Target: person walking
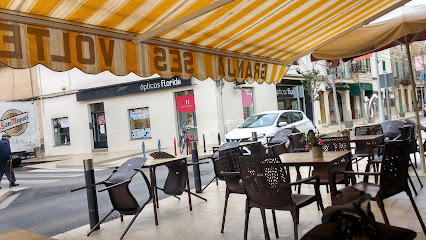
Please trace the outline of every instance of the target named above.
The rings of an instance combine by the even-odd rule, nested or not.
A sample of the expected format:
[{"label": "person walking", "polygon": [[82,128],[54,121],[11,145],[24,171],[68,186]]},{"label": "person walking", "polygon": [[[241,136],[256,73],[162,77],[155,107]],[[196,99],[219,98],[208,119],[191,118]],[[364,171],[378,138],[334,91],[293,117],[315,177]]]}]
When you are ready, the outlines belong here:
[{"label": "person walking", "polygon": [[11,136],[8,134],[4,133],[1,140],[0,141],[0,182],[5,173],[10,182],[9,187],[16,186],[20,185],[16,183],[16,181],[12,165],[12,157],[9,140]]}]

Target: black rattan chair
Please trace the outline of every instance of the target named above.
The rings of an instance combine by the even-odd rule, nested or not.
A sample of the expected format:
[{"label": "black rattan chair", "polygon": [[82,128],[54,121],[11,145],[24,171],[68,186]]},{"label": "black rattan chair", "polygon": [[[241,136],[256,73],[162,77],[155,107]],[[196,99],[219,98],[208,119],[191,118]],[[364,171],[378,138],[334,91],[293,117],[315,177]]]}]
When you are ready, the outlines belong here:
[{"label": "black rattan chair", "polygon": [[402,136],[402,132],[404,128],[404,122],[399,120],[395,120],[391,121],[387,121],[380,123],[380,124],[382,128],[385,139],[385,141],[390,140],[396,140]]},{"label": "black rattan chair", "polygon": [[[182,159],[181,161],[176,161],[166,164],[166,166],[168,169],[168,173],[167,177],[165,181],[164,188],[156,187],[161,190],[165,193],[180,199],[178,196],[183,194],[183,192],[186,192],[205,201],[208,200],[192,192],[185,188],[187,181],[187,166],[186,159]],[[174,156],[166,152],[153,152],[149,155],[155,159],[174,158]],[[189,199],[190,209],[192,209],[191,202]]]},{"label": "black rattan chair", "polygon": [[[99,191],[100,192],[107,190],[110,198],[113,209],[100,221],[91,229],[87,235],[88,236],[95,230],[96,230],[101,223],[105,221],[107,217],[115,211],[119,212],[122,222],[123,220],[123,215],[135,215],[119,239],[122,239],[129,229],[139,214],[143,209],[152,199],[152,189],[147,177],[141,169],[146,161],[146,158],[139,157],[135,157],[128,160],[117,169],[105,180],[94,185],[103,184],[107,187]],[[147,200],[143,204],[139,204],[129,189],[129,185],[133,178],[138,172],[142,175],[148,190],[149,196]]]},{"label": "black rattan chair", "polygon": [[295,182],[290,182],[286,171],[279,158],[275,156],[271,157],[248,157],[242,156],[239,160],[244,188],[247,196],[245,214],[246,212],[244,234],[244,239],[247,239],[247,235],[249,218],[251,208],[259,208],[261,212],[264,226],[265,239],[269,239],[269,234],[266,222],[265,209],[272,209],[276,237],[279,238],[276,219],[274,210],[281,210],[290,211],[292,215],[294,224],[294,239],[298,239],[298,235],[297,226],[299,222],[299,209],[312,203],[315,202],[320,206],[322,211],[324,209],[319,191],[318,184],[315,185],[315,191],[316,195],[308,195],[292,194],[291,186],[311,180],[315,180],[319,183],[319,177],[313,177]]},{"label": "black rattan chair", "polygon": [[292,130],[290,129],[283,129],[278,131],[271,137],[267,137],[267,145],[271,145],[283,143],[287,141],[292,132]]},{"label": "black rattan chair", "polygon": [[[376,200],[381,211],[386,224],[390,224],[385,211],[383,200],[402,192],[406,192],[412,204],[424,232],[426,235],[426,228],[419,212],[412,196],[408,183],[409,151],[409,141],[400,140],[402,141],[395,140],[391,142],[386,143],[384,148],[383,159],[381,165],[381,171],[372,173],[368,172],[354,172],[346,171],[333,173],[334,177],[339,174],[364,175],[364,180],[351,186],[372,196],[372,200]],[[380,183],[378,184],[368,182],[368,175],[376,175],[380,176]],[[337,188],[334,184],[332,187]]]},{"label": "black rattan chair", "polygon": [[240,194],[245,194],[245,191],[241,181],[240,172],[240,168],[238,160],[238,156],[243,155],[239,147],[239,143],[235,142],[230,142],[225,144],[219,148],[219,160],[221,164],[221,168],[222,170],[220,174],[223,176],[226,183],[226,188],[224,208],[222,221],[221,232],[222,234],[224,231],[225,221],[226,217],[226,213],[229,195],[233,193]]}]

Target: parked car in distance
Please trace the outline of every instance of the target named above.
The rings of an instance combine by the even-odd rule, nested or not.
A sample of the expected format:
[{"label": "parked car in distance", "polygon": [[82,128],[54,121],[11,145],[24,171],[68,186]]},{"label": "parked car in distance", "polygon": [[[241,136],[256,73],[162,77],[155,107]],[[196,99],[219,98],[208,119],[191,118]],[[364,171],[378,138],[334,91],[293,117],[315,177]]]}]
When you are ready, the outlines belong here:
[{"label": "parked car in distance", "polygon": [[424,106],[423,111],[424,116],[426,117],[426,106]]},{"label": "parked car in distance", "polygon": [[311,132],[315,132],[315,128],[310,120],[306,116],[303,112],[295,110],[282,110],[278,111],[271,111],[258,113],[253,115],[248,118],[240,125],[226,134],[224,139],[226,142],[231,141],[247,141],[252,140],[252,132],[256,132],[257,134],[258,141],[261,141],[262,144],[266,144],[267,137],[271,137],[278,131],[285,128],[291,128],[295,127],[301,132],[306,133]]}]

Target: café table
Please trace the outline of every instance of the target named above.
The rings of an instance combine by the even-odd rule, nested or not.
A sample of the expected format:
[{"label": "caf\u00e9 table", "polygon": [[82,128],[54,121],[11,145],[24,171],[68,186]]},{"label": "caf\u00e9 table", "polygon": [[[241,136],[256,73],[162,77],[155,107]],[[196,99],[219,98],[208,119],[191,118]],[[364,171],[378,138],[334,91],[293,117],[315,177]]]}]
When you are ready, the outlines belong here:
[{"label": "caf\u00e9 table", "polygon": [[183,161],[184,159],[185,164],[186,183],[188,198],[189,203],[190,211],[192,211],[192,206],[190,190],[189,176],[187,168],[187,162],[186,157],[178,157],[174,158],[152,159],[148,159],[145,163],[143,167],[143,168],[147,168],[149,169],[151,185],[152,185],[152,193],[153,201],[152,199],[154,211],[155,224],[158,225],[158,221],[157,208],[159,207],[159,203],[157,187],[156,176],[155,171],[156,167],[162,166],[171,163],[178,161]]},{"label": "caf\u00e9 table", "polygon": [[[281,162],[288,167],[289,166],[301,167],[302,166],[311,166],[315,169],[316,168],[323,168],[328,169],[328,175],[330,186],[333,181],[331,168],[332,169],[333,164],[337,164],[343,160],[350,161],[351,157],[351,151],[330,151],[328,152],[323,152],[323,157],[319,158],[314,158],[310,152],[286,153],[279,155]],[[333,187],[330,187],[331,198],[334,199],[336,193],[336,189],[333,189]]]}]

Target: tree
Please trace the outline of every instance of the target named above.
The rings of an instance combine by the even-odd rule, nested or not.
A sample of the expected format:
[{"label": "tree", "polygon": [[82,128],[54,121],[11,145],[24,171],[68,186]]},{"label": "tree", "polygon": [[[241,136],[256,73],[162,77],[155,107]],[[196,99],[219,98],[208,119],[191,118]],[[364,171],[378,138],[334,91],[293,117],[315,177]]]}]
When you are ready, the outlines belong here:
[{"label": "tree", "polygon": [[324,81],[322,77],[319,73],[319,70],[317,70],[313,68],[312,70],[305,72],[300,72],[304,79],[300,79],[305,91],[306,90],[307,91],[311,98],[311,102],[313,103],[315,101],[319,100],[319,96],[320,88],[321,85]]}]

